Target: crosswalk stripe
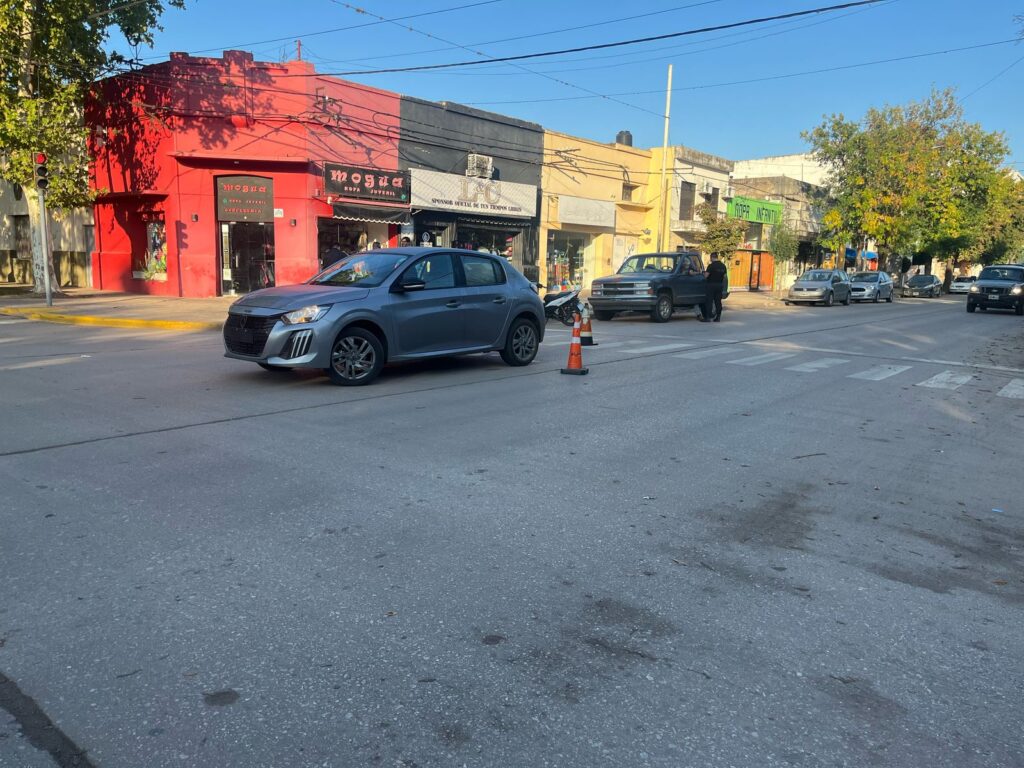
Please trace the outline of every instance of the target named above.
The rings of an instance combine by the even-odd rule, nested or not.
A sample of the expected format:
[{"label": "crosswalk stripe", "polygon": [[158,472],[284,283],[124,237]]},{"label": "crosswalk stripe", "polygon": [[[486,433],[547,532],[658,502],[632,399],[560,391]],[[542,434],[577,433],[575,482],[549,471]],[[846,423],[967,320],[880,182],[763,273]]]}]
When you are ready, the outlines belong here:
[{"label": "crosswalk stripe", "polygon": [[1013,379],[998,392],[996,396],[1017,399],[1024,399],[1024,379]]},{"label": "crosswalk stripe", "polygon": [[951,390],[955,390],[972,379],[970,374],[958,374],[951,371],[946,371],[930,378],[922,382],[917,383],[916,386],[931,388]]},{"label": "crosswalk stripe", "polygon": [[725,347],[715,347],[697,350],[672,356],[676,358],[691,359],[700,359],[715,356],[722,354],[736,352],[737,348],[730,346]]},{"label": "crosswalk stripe", "polygon": [[848,378],[871,381],[879,381],[894,376],[911,369],[913,366],[899,365],[881,365],[850,375]]},{"label": "crosswalk stripe", "polygon": [[673,343],[646,347],[632,348],[624,350],[631,354],[640,354],[653,353],[686,348],[693,346],[693,343]]},{"label": "crosswalk stripe", "polygon": [[849,360],[838,358],[833,358],[828,357],[789,367],[785,370],[810,373],[817,372],[822,370],[849,362]]},{"label": "crosswalk stripe", "polygon": [[754,366],[768,363],[790,358],[797,355],[794,353],[769,353],[753,357],[726,361],[729,364],[749,366]]}]

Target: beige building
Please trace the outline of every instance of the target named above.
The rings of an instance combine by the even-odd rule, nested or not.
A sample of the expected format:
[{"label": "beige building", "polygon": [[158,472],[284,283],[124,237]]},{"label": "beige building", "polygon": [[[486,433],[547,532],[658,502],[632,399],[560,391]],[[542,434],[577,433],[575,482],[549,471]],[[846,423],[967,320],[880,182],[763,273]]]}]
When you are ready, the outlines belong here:
[{"label": "beige building", "polygon": [[546,130],[544,140],[544,164],[542,172],[539,249],[541,282],[553,289],[561,285],[577,285],[587,289],[594,278],[614,273],[625,258],[636,251],[651,250],[651,232],[645,222],[653,208],[648,184],[652,151],[633,147],[628,132],[621,132],[615,142],[603,143]]}]

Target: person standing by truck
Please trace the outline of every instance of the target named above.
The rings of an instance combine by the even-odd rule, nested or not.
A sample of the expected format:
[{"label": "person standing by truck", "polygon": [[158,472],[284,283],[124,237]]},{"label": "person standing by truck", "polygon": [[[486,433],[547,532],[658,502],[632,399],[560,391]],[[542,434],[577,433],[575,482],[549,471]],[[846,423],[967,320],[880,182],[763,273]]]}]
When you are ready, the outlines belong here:
[{"label": "person standing by truck", "polygon": [[711,254],[711,261],[705,272],[706,283],[705,290],[705,300],[701,322],[719,322],[721,318],[724,285],[727,274],[727,269],[725,265],[719,258],[718,254]]}]

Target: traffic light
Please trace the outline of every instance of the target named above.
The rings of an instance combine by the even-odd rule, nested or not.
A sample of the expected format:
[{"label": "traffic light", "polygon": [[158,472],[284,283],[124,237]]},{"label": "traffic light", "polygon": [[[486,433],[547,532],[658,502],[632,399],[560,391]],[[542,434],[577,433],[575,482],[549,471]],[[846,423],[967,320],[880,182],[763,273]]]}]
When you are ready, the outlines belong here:
[{"label": "traffic light", "polygon": [[36,152],[33,157],[34,163],[34,174],[35,184],[38,189],[45,191],[49,185],[49,174],[47,166],[48,159],[46,154],[42,152]]}]

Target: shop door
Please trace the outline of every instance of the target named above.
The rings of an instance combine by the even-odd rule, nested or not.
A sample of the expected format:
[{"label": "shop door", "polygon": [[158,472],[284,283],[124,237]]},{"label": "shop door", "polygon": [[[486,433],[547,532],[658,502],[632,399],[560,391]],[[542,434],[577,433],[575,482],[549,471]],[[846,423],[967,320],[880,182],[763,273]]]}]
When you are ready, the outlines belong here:
[{"label": "shop door", "polygon": [[220,242],[222,278],[221,291],[222,295],[242,294],[275,285],[274,228],[272,223],[256,222],[225,222],[220,224],[221,230]]}]

